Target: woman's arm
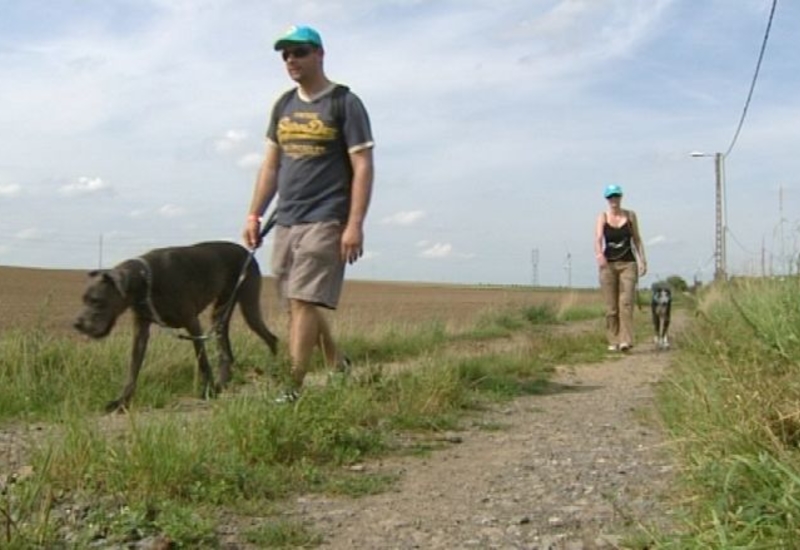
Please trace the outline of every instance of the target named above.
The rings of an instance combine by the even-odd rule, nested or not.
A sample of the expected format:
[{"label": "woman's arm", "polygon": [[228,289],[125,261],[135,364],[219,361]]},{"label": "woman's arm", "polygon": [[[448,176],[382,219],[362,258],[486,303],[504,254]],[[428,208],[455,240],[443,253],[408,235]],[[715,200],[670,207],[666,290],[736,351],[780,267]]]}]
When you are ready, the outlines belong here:
[{"label": "woman's arm", "polygon": [[595,257],[599,267],[606,265],[606,259],[604,253],[604,236],[605,214],[601,213],[596,220],[594,245]]},{"label": "woman's arm", "polygon": [[634,211],[629,211],[629,217],[632,229],[633,245],[633,250],[637,258],[638,267],[640,276],[644,276],[647,271],[647,264],[644,246],[640,233],[638,223],[638,219]]}]

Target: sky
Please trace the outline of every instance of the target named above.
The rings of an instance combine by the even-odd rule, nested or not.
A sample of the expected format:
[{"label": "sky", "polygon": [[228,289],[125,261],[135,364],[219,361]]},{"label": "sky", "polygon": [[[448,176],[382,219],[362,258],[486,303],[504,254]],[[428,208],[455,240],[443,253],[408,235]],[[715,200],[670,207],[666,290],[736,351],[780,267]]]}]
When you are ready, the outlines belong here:
[{"label": "sky", "polygon": [[[273,101],[292,85],[272,44],[292,23],[313,25],[323,36],[327,77],[350,86],[369,110],[375,142],[376,177],[366,227],[365,256],[348,270],[348,278],[448,283],[598,287],[593,247],[595,219],[607,207],[601,191],[610,182],[624,187],[623,206],[636,211],[650,267],[642,286],[670,276],[706,282],[713,278],[715,263],[715,153],[724,152],[726,268],[733,275],[786,274],[800,246],[800,2],[779,0],[756,84],[739,137],[729,150],[744,109],[773,0],[123,0],[0,0],[0,265],[64,269],[108,267],[153,248],[220,239],[239,242],[265,142],[266,121]],[[269,272],[270,239],[256,254],[264,272]]]}]

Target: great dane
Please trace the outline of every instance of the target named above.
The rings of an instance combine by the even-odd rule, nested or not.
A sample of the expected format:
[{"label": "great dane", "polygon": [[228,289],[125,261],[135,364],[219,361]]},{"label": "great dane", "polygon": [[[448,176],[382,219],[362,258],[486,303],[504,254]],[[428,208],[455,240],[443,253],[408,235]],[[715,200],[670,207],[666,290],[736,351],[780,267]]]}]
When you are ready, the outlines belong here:
[{"label": "great dane", "polygon": [[[107,404],[106,410],[110,412],[127,408],[134,393],[148,342],[150,325],[154,323],[173,329],[185,329],[193,343],[202,380],[202,397],[209,398],[228,383],[234,359],[229,339],[229,325],[233,307],[237,302],[248,327],[260,337],[275,355],[277,347],[277,337],[265,326],[260,309],[261,272],[253,255],[242,246],[229,242],[203,242],[196,245],[155,249],[135,258],[124,261],[111,269],[95,270],[89,273],[90,281],[82,297],[84,308],[74,323],[75,329],[92,338],[101,339],[110,333],[120,315],[128,309],[133,311],[133,346],[127,382],[120,396]],[[215,385],[203,342],[204,336],[199,316],[213,302],[212,332],[217,339],[219,351],[219,384]]]},{"label": "great dane", "polygon": [[668,349],[670,345],[668,335],[668,331],[670,323],[672,296],[671,289],[666,284],[654,283],[652,286],[651,311],[655,334],[654,341],[657,349]]}]

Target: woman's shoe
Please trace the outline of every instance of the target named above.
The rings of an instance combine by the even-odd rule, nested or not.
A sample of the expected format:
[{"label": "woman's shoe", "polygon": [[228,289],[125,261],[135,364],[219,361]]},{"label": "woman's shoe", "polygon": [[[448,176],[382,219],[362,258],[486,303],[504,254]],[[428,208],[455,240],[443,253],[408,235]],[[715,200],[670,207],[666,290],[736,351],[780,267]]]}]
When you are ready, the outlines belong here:
[{"label": "woman's shoe", "polygon": [[300,395],[299,391],[296,389],[289,389],[286,390],[274,400],[275,403],[280,404],[294,403],[299,399]]}]

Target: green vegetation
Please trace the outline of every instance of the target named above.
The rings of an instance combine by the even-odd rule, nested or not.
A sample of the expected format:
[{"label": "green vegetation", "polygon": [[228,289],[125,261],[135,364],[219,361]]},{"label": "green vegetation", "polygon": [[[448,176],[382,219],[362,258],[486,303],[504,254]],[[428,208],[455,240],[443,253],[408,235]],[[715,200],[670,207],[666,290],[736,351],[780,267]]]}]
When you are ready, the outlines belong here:
[{"label": "green vegetation", "polygon": [[[146,539],[160,540],[175,547],[214,547],[221,544],[218,534],[233,524],[244,539],[259,546],[313,547],[321,542],[320,534],[282,515],[281,499],[300,493],[321,493],[357,496],[388,490],[396,480],[395,474],[358,471],[359,462],[389,453],[425,451],[424,434],[458,429],[466,415],[474,415],[491,402],[548,391],[548,378],[555,364],[602,358],[600,329],[560,333],[553,329],[570,307],[546,306],[487,313],[472,330],[449,334],[440,323],[402,329],[390,326],[370,339],[351,337],[342,342],[358,367],[350,380],[309,384],[297,404],[277,406],[274,402],[282,369],[265,365],[264,346],[243,332],[233,334],[238,360],[233,387],[213,402],[199,401],[192,346],[169,337],[153,338],[130,413],[123,415],[102,416],[103,404],[120,390],[129,355],[130,337],[125,331],[89,345],[69,337],[53,337],[40,330],[9,332],[0,339],[0,423],[17,426],[35,421],[47,427],[27,432],[33,450],[13,478],[3,479],[0,501],[0,545],[4,548],[122,546]],[[520,339],[524,345],[504,346],[505,339]],[[498,352],[484,349],[494,339]]]},{"label": "green vegetation", "polygon": [[[123,546],[150,539],[181,549],[223,546],[220,533],[238,532],[240,539],[260,547],[315,547],[323,541],[320,533],[285,514],[283,499],[302,493],[359,496],[389,490],[397,479],[392,473],[360,469],[360,463],[390,453],[423,454],[436,447],[434,433],[458,429],[466,419],[480,426],[479,412],[491,403],[546,391],[553,366],[604,360],[601,306],[578,305],[568,296],[538,305],[487,310],[471,327],[451,333],[444,322],[369,327],[370,338],[351,335],[342,342],[359,368],[348,382],[312,383],[294,406],[276,406],[273,401],[287,357],[266,358],[262,343],[240,331],[233,334],[238,360],[232,389],[211,402],[198,401],[194,356],[188,343],[164,337],[153,338],[132,411],[128,415],[102,416],[103,404],[121,389],[131,336],[123,332],[91,344],[36,329],[6,333],[0,337],[0,423],[26,438],[30,455],[9,475],[0,477],[0,548]],[[633,548],[795,548],[800,537],[800,280],[739,281],[704,288],[695,296],[678,290],[675,305],[694,309],[694,316],[671,356],[673,365],[658,388],[659,409],[681,467],[675,500],[678,533],[650,533],[631,543]],[[648,322],[638,322],[637,338],[644,343],[652,333]],[[588,330],[573,330],[576,322],[589,320]],[[644,317],[650,292],[641,289]]]},{"label": "green vegetation", "polygon": [[[232,389],[209,403],[196,399],[197,383],[191,346],[171,338],[153,338],[132,410],[128,415],[102,416],[103,404],[119,391],[128,359],[129,333],[90,344],[36,330],[5,333],[0,339],[0,422],[24,433],[33,450],[14,475],[0,480],[0,547],[7,548],[122,546],[149,539],[165,541],[175,547],[208,548],[223,545],[220,533],[236,531],[241,540],[260,547],[313,547],[322,543],[321,534],[284,513],[284,499],[302,493],[358,496],[388,491],[398,479],[391,473],[361,469],[360,463],[391,453],[423,454],[437,447],[435,433],[457,429],[466,421],[480,425],[479,412],[491,403],[549,391],[548,381],[554,366],[605,360],[600,306],[574,305],[569,298],[531,306],[487,310],[471,327],[452,333],[445,322],[370,327],[369,337],[351,335],[342,342],[358,366],[350,381],[310,384],[297,404],[277,407],[273,402],[287,357],[266,359],[262,343],[240,331],[233,335],[238,362]],[[742,281],[702,288],[697,296],[677,291],[676,306],[693,308],[691,325],[671,354],[672,366],[658,388],[659,410],[681,468],[674,496],[678,532],[651,532],[629,543],[635,548],[794,548],[800,538],[800,281],[793,279]],[[648,322],[638,322],[637,339],[645,343],[652,334]],[[647,320],[649,291],[642,289],[642,313]],[[590,321],[587,330],[572,330],[582,321]]]},{"label": "green vegetation", "polygon": [[661,385],[659,399],[663,417],[674,438],[676,448],[683,463],[680,501],[690,503],[684,534],[678,537],[664,537],[660,545],[669,548],[796,548],[800,537],[800,288],[797,278],[782,280],[745,281],[708,289],[699,301],[694,329],[685,335],[667,380]]}]

